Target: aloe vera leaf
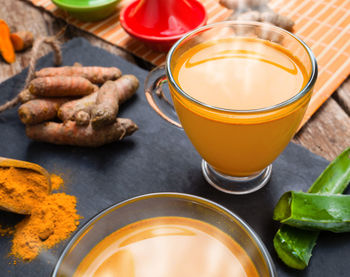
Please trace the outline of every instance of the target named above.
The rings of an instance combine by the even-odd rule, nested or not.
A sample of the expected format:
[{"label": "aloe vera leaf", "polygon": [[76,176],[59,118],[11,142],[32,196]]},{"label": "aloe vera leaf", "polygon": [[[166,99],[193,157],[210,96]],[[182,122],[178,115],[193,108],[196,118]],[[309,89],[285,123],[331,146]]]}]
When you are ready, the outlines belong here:
[{"label": "aloe vera leaf", "polygon": [[284,193],[275,207],[273,219],[279,221],[284,224],[306,230],[322,230],[336,232],[350,232],[350,195],[332,194],[320,194],[291,191]]},{"label": "aloe vera leaf", "polygon": [[350,147],[341,153],[338,157],[334,159],[315,181],[308,191],[310,193],[320,193],[339,194],[343,193],[350,181]]},{"label": "aloe vera leaf", "polygon": [[278,255],[285,264],[290,267],[301,270],[307,266],[309,261],[311,257],[312,250],[316,243],[318,237],[319,231],[308,231],[300,229],[295,228],[287,225],[283,225],[277,232],[273,240],[274,247]]},{"label": "aloe vera leaf", "polygon": [[[299,229],[287,225],[283,225],[277,232],[273,240],[275,250],[280,258],[287,266],[301,270],[305,268],[308,264],[312,254],[312,250],[316,243],[320,231],[308,231]],[[310,193],[327,193],[338,194],[343,193],[350,181],[350,147],[345,150],[332,162],[326,168],[313,184],[308,191]]]}]

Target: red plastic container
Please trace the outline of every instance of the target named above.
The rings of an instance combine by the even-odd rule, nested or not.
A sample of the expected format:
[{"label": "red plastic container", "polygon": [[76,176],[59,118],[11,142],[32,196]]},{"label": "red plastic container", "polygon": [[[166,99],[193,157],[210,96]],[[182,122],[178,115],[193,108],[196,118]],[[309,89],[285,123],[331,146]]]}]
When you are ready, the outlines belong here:
[{"label": "red plastic container", "polygon": [[144,43],[151,48],[163,52],[168,51],[173,44],[186,33],[198,27],[206,25],[207,15],[204,7],[198,0],[138,0],[133,2],[123,9],[120,15],[120,21],[121,25],[128,34]]}]

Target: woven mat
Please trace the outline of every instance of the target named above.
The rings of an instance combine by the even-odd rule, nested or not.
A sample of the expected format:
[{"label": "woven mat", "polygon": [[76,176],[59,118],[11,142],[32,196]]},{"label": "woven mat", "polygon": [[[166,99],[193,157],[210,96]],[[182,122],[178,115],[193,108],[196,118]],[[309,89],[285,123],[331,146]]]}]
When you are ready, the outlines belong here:
[{"label": "woven mat", "polygon": [[[276,11],[292,18],[296,24],[294,29],[296,34],[302,38],[312,49],[317,59],[319,67],[319,75],[317,80],[312,98],[302,124],[304,124],[312,115],[331,95],[347,77],[350,73],[350,0],[272,0],[269,5]],[[75,26],[93,34],[134,54],[139,57],[156,65],[161,64],[165,59],[165,55],[148,49],[125,33],[119,23],[119,13],[122,8],[134,0],[124,0],[117,6],[115,15],[112,16],[103,21],[92,23],[81,22],[73,18],[68,17],[49,0],[27,0],[35,5],[43,8],[58,17],[64,18],[69,23]],[[218,4],[218,0],[201,0],[205,7],[208,13],[208,23],[224,20],[231,12]]]}]

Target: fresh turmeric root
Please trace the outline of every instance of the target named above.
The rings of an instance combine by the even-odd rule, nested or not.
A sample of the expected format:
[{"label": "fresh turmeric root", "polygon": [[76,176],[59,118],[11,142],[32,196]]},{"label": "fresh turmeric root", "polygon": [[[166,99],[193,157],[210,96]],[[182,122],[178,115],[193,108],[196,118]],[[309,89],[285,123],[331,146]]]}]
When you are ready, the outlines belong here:
[{"label": "fresh turmeric root", "polygon": [[91,112],[92,119],[91,121],[93,128],[97,128],[109,124],[114,121],[117,115],[119,109],[119,105],[118,92],[115,82],[111,81],[108,81],[98,90],[95,103],[92,107]]},{"label": "fresh turmeric root", "polygon": [[[59,109],[57,114],[59,118],[60,119],[64,122],[68,121],[69,120],[74,120],[75,115],[79,112],[83,111],[89,114],[93,105],[95,104],[97,95],[97,91],[90,94],[79,99],[70,101],[62,105]],[[90,115],[88,121],[89,122],[90,120]]]},{"label": "fresh turmeric root", "polygon": [[10,36],[11,41],[16,52],[17,51],[22,51],[27,49],[28,48],[32,47],[34,41],[34,37],[32,32],[28,31],[21,31],[19,32],[11,33]]},{"label": "fresh turmeric root", "polygon": [[139,85],[138,79],[133,75],[124,75],[116,81],[107,81],[100,89],[97,93],[96,102],[91,111],[91,122],[94,129],[99,128],[103,126],[107,125],[115,121],[119,109],[119,105],[121,104],[131,97],[136,91]]},{"label": "fresh turmeric root", "polygon": [[86,111],[82,110],[74,114],[74,118],[73,119],[76,123],[77,125],[81,126],[85,126],[89,124],[90,122],[90,113]]},{"label": "fresh turmeric root", "polygon": [[260,12],[254,10],[250,10],[245,12],[239,13],[234,13],[227,19],[231,20],[248,21],[260,21],[260,16],[261,18]]},{"label": "fresh turmeric root", "polygon": [[292,31],[294,24],[293,20],[287,17],[277,13],[269,11],[267,11],[260,14],[260,21],[262,22],[266,22],[282,28],[288,31]]},{"label": "fresh turmeric root", "polygon": [[57,115],[57,111],[62,104],[70,100],[69,98],[49,98],[47,99],[37,99],[31,100],[21,105],[18,110],[18,114],[21,121],[25,124],[36,124],[41,123],[45,121],[54,119]]},{"label": "fresh turmeric root", "polygon": [[0,19],[0,52],[4,60],[8,63],[13,63],[15,60],[15,53],[14,48],[11,41],[10,36],[10,30],[6,22]]},{"label": "fresh turmeric root", "polygon": [[37,78],[31,81],[28,88],[31,93],[37,96],[48,97],[57,97],[74,96],[78,96],[87,95],[97,90],[99,88],[95,85],[94,85],[88,80],[82,77],[55,76],[57,77],[43,77]]},{"label": "fresh turmeric root", "polygon": [[91,147],[97,147],[109,143],[123,139],[125,136],[129,136],[138,129],[137,125],[130,119],[118,118],[113,124],[102,127],[98,130],[94,130],[90,124],[87,126],[79,126],[73,121],[68,121],[64,123],[48,122],[35,125],[26,125],[26,133],[28,137],[34,140],[63,145],[67,145]]},{"label": "fresh turmeric root", "polygon": [[219,3],[225,7],[234,10],[233,14],[226,20],[230,20],[251,21],[265,22],[282,28],[289,31],[292,31],[294,24],[293,20],[287,17],[277,13],[267,6],[268,0],[220,0]]},{"label": "fresh turmeric root", "polygon": [[[113,82],[105,82],[109,84],[107,90],[107,85],[103,85],[98,92],[95,92],[82,98],[65,103],[59,108],[58,117],[64,122],[70,120],[76,121],[80,125],[87,125],[90,121],[90,113],[92,116],[95,127],[101,124],[102,125],[115,120],[119,105],[123,103],[134,95],[139,85],[138,79],[132,75],[124,75]],[[99,93],[99,101],[96,100]],[[111,110],[111,114],[107,110]],[[112,90],[108,91],[110,87]],[[106,102],[108,104],[101,104]],[[103,118],[107,116],[107,119]]]},{"label": "fresh turmeric root", "polygon": [[19,101],[19,102],[23,104],[23,103],[27,102],[36,98],[35,95],[34,95],[27,89],[22,90],[18,95]]},{"label": "fresh turmeric root", "polygon": [[119,78],[122,74],[122,73],[118,68],[114,67],[109,67],[87,66],[88,67],[73,65],[75,66],[54,67],[44,68],[36,72],[35,75],[37,77],[43,77],[66,76],[72,76],[83,77],[87,79],[91,82],[97,84],[101,84],[109,80],[115,80]]},{"label": "fresh turmeric root", "polygon": [[[118,99],[118,103],[119,105],[123,103],[132,97],[135,93],[139,86],[139,82],[136,76],[135,76],[131,74],[127,74],[129,75],[124,75],[118,80],[114,82],[116,86],[117,93],[116,98]],[[96,101],[96,103],[106,101],[105,97],[107,96],[100,94],[98,94]]]},{"label": "fresh turmeric root", "polygon": [[258,8],[267,4],[269,0],[219,0],[219,2],[220,4],[228,9],[237,10],[245,10],[249,8]]}]

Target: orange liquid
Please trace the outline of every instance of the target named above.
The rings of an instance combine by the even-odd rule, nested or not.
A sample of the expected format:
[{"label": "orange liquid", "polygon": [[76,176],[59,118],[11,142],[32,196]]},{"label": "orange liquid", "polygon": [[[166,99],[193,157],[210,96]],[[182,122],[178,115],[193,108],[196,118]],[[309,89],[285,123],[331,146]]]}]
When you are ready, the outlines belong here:
[{"label": "orange liquid", "polygon": [[255,277],[259,276],[251,260],[242,248],[230,237],[212,225],[196,220],[179,217],[158,217],[144,220],[131,224],[111,234],[93,248],[80,264],[73,277],[85,276],[106,277],[190,277],[198,276],[205,277]]},{"label": "orange liquid", "polygon": [[[171,67],[174,78],[184,92],[205,105],[200,105],[187,99],[170,86],[176,110],[182,125],[194,146],[204,159],[219,172],[233,176],[247,176],[259,172],[271,163],[282,151],[291,139],[297,129],[305,111],[311,94],[305,96],[298,101],[279,109],[268,112],[255,112],[251,110],[270,107],[283,102],[293,97],[305,86],[308,79],[306,70],[298,58],[292,55],[288,50],[277,44],[255,38],[231,38],[202,43],[186,51],[178,57]],[[210,107],[233,110],[244,110],[245,112],[231,112],[223,110],[216,110]]]}]

